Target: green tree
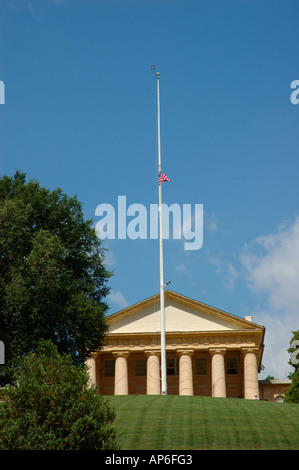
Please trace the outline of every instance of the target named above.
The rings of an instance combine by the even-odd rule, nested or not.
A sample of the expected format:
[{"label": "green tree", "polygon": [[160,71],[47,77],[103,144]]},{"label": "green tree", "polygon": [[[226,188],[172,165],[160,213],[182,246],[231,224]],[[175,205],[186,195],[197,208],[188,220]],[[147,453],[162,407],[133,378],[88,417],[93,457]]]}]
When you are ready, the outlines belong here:
[{"label": "green tree", "polygon": [[107,400],[97,394],[96,389],[88,384],[88,374],[84,365],[74,365],[70,355],[60,355],[54,345],[48,341],[41,341],[35,352],[25,357],[15,373],[13,386],[9,384],[1,393],[3,401],[0,407],[0,450],[87,450],[114,449],[118,448],[116,441],[117,435],[114,425],[115,415]]},{"label": "green tree", "polygon": [[104,257],[105,251],[95,233],[91,220],[84,220],[82,208],[76,196],[71,197],[63,193],[59,188],[52,191],[43,187],[36,181],[27,182],[25,173],[16,172],[13,177],[4,176],[0,180],[0,339],[5,343],[5,367],[1,366],[0,372],[7,371],[16,364],[19,357],[34,349],[40,338],[48,339],[58,346],[58,351],[71,354],[73,361],[81,363],[95,350],[101,347],[107,328],[105,316],[108,307],[105,301],[108,291],[107,282],[111,274],[104,267]]},{"label": "green tree", "polygon": [[290,387],[286,392],[285,397],[285,401],[291,403],[299,403],[299,369],[298,365],[299,353],[299,346],[298,348],[299,340],[299,331],[293,331],[293,336],[290,342],[290,346],[288,351],[291,355],[289,363],[295,368],[295,371],[288,376],[292,379],[292,383]]},{"label": "green tree", "polygon": [[293,331],[293,336],[290,342],[290,346],[288,349],[289,354],[290,352],[290,357],[289,364],[293,366],[295,370],[291,376],[293,375],[298,368],[299,363],[298,358],[299,358],[299,354],[296,354],[298,350],[299,338],[299,330],[297,331]]},{"label": "green tree", "polygon": [[292,378],[292,383],[290,387],[286,390],[284,401],[290,403],[299,403],[299,369],[298,367]]}]

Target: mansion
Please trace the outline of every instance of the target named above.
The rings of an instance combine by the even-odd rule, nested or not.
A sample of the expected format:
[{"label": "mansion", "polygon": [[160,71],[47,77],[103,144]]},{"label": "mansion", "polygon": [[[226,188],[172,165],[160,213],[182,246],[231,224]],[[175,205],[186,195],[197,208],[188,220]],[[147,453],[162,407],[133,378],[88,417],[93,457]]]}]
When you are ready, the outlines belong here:
[{"label": "mansion", "polygon": [[[165,329],[167,384],[167,394],[192,395],[216,397],[228,397],[252,399],[256,396],[260,396],[261,391],[258,379],[263,353],[265,328],[252,322],[251,317],[242,318],[225,312],[169,290],[165,290]],[[109,332],[106,336],[103,348],[93,354],[88,363],[91,382],[97,385],[98,391],[101,395],[152,394],[161,394],[160,361],[161,348],[160,341],[160,295],[158,294],[122,310],[107,317]]]}]

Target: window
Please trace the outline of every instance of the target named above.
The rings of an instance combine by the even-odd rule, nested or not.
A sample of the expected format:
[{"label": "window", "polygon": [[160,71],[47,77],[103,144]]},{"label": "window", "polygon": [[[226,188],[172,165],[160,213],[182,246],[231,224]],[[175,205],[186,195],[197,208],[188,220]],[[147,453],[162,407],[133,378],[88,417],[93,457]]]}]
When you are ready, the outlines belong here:
[{"label": "window", "polygon": [[178,359],[173,358],[169,358],[168,360],[167,358],[167,375],[178,375],[179,373],[179,359],[177,358]]},{"label": "window", "polygon": [[114,377],[115,375],[115,360],[105,360],[104,363],[104,373],[105,377]]},{"label": "window", "polygon": [[196,358],[195,362],[196,372],[195,370],[196,375],[207,375],[207,363],[206,358]]},{"label": "window", "polygon": [[238,359],[234,357],[230,358],[227,358],[227,374],[238,374]]},{"label": "window", "polygon": [[135,375],[138,376],[146,376],[146,359],[136,359],[135,366]]}]

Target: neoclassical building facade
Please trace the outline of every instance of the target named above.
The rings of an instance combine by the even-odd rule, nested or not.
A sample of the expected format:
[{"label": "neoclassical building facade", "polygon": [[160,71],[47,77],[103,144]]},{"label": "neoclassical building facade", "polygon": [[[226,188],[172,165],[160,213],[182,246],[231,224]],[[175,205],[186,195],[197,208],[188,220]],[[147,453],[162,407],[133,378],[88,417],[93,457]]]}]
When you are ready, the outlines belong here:
[{"label": "neoclassical building facade", "polygon": [[[230,314],[174,292],[167,289],[165,293],[165,330],[167,377],[167,394],[194,395],[203,396],[244,398],[251,399],[259,395],[258,373],[260,369],[264,345],[265,328],[252,322],[250,317],[243,318]],[[160,296],[156,295],[107,317],[109,328],[104,347],[99,351],[95,352],[88,361],[90,380],[97,385],[99,393],[103,395],[150,394],[161,394],[160,365]]]}]

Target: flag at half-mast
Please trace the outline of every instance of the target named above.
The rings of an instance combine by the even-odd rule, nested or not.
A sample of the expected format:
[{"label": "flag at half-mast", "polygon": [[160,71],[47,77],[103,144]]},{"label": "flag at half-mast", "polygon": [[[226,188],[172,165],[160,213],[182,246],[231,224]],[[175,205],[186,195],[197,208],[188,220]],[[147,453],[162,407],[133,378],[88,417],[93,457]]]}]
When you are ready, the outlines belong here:
[{"label": "flag at half-mast", "polygon": [[159,185],[163,182],[167,182],[171,181],[167,176],[167,175],[163,173],[159,173]]}]

